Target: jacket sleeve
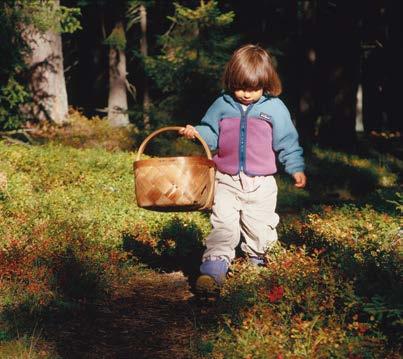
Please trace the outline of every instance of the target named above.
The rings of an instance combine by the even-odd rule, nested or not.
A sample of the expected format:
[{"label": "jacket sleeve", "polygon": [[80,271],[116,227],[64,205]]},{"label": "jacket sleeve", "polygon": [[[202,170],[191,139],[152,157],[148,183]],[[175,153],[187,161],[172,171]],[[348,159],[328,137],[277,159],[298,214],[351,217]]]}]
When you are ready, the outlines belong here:
[{"label": "jacket sleeve", "polygon": [[283,102],[279,99],[275,97],[272,110],[273,140],[273,148],[277,153],[279,162],[284,165],[286,172],[291,175],[297,172],[303,172],[305,167],[303,156],[303,150],[298,141],[298,133],[291,119],[289,111]]},{"label": "jacket sleeve", "polygon": [[218,144],[219,126],[219,121],[221,117],[222,112],[222,108],[223,102],[222,97],[219,97],[210,107],[202,119],[199,125],[195,127],[195,128],[208,145],[210,149],[215,150]]}]

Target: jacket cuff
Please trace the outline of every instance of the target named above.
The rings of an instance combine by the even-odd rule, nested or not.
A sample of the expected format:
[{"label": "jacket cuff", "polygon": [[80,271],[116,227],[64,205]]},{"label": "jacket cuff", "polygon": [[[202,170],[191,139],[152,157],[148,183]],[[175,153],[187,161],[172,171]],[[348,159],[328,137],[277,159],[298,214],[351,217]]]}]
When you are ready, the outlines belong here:
[{"label": "jacket cuff", "polygon": [[294,166],[289,168],[287,168],[285,170],[288,174],[293,175],[295,173],[300,172],[304,172],[305,168],[305,166],[304,165],[300,166],[302,165],[298,166]]}]

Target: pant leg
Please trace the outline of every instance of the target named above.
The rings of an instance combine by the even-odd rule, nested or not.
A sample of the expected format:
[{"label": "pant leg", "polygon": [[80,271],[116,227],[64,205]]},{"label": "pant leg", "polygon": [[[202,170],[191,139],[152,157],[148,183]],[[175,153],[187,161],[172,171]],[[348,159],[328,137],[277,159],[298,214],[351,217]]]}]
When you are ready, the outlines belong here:
[{"label": "pant leg", "polygon": [[241,187],[239,181],[234,180],[231,176],[217,172],[216,177],[216,185],[214,201],[211,218],[210,218],[213,229],[205,241],[206,249],[203,255],[202,261],[208,260],[225,259],[229,264],[235,258],[235,249],[240,240],[240,209],[239,194]]},{"label": "pant leg", "polygon": [[267,176],[256,191],[246,193],[242,198],[241,204],[240,223],[241,231],[245,240],[241,245],[241,249],[249,256],[260,256],[273,246],[277,239],[276,227],[279,221],[279,217],[275,211],[277,199],[277,185],[273,176]]}]

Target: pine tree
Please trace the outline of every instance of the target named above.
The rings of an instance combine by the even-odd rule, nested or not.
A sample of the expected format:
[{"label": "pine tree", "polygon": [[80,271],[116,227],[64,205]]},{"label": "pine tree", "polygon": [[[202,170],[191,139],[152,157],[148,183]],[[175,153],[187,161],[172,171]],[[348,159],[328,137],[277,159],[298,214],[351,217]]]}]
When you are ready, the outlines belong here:
[{"label": "pine tree", "polygon": [[172,122],[181,123],[198,122],[201,116],[213,99],[219,94],[221,87],[221,75],[226,61],[237,44],[238,38],[229,34],[225,34],[225,29],[233,22],[235,14],[231,11],[224,13],[219,9],[217,1],[201,1],[198,7],[193,9],[174,2],[175,14],[167,18],[171,21],[171,25],[166,33],[159,38],[160,51],[158,55],[145,58],[146,71],[153,80],[154,84],[161,93],[163,98],[159,103],[154,105],[153,118],[155,125],[160,127],[162,123]]}]

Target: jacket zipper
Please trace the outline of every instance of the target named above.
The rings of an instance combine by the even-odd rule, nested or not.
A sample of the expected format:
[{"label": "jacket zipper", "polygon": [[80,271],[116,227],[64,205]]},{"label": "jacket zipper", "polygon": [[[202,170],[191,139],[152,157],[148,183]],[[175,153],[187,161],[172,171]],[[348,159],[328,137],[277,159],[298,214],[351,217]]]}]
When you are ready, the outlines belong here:
[{"label": "jacket zipper", "polygon": [[240,135],[239,154],[240,162],[239,167],[239,171],[244,171],[245,164],[246,158],[246,143],[247,137],[246,139],[247,123],[247,116],[253,106],[253,104],[249,105],[245,112],[241,104],[237,103],[241,113],[240,130]]}]

